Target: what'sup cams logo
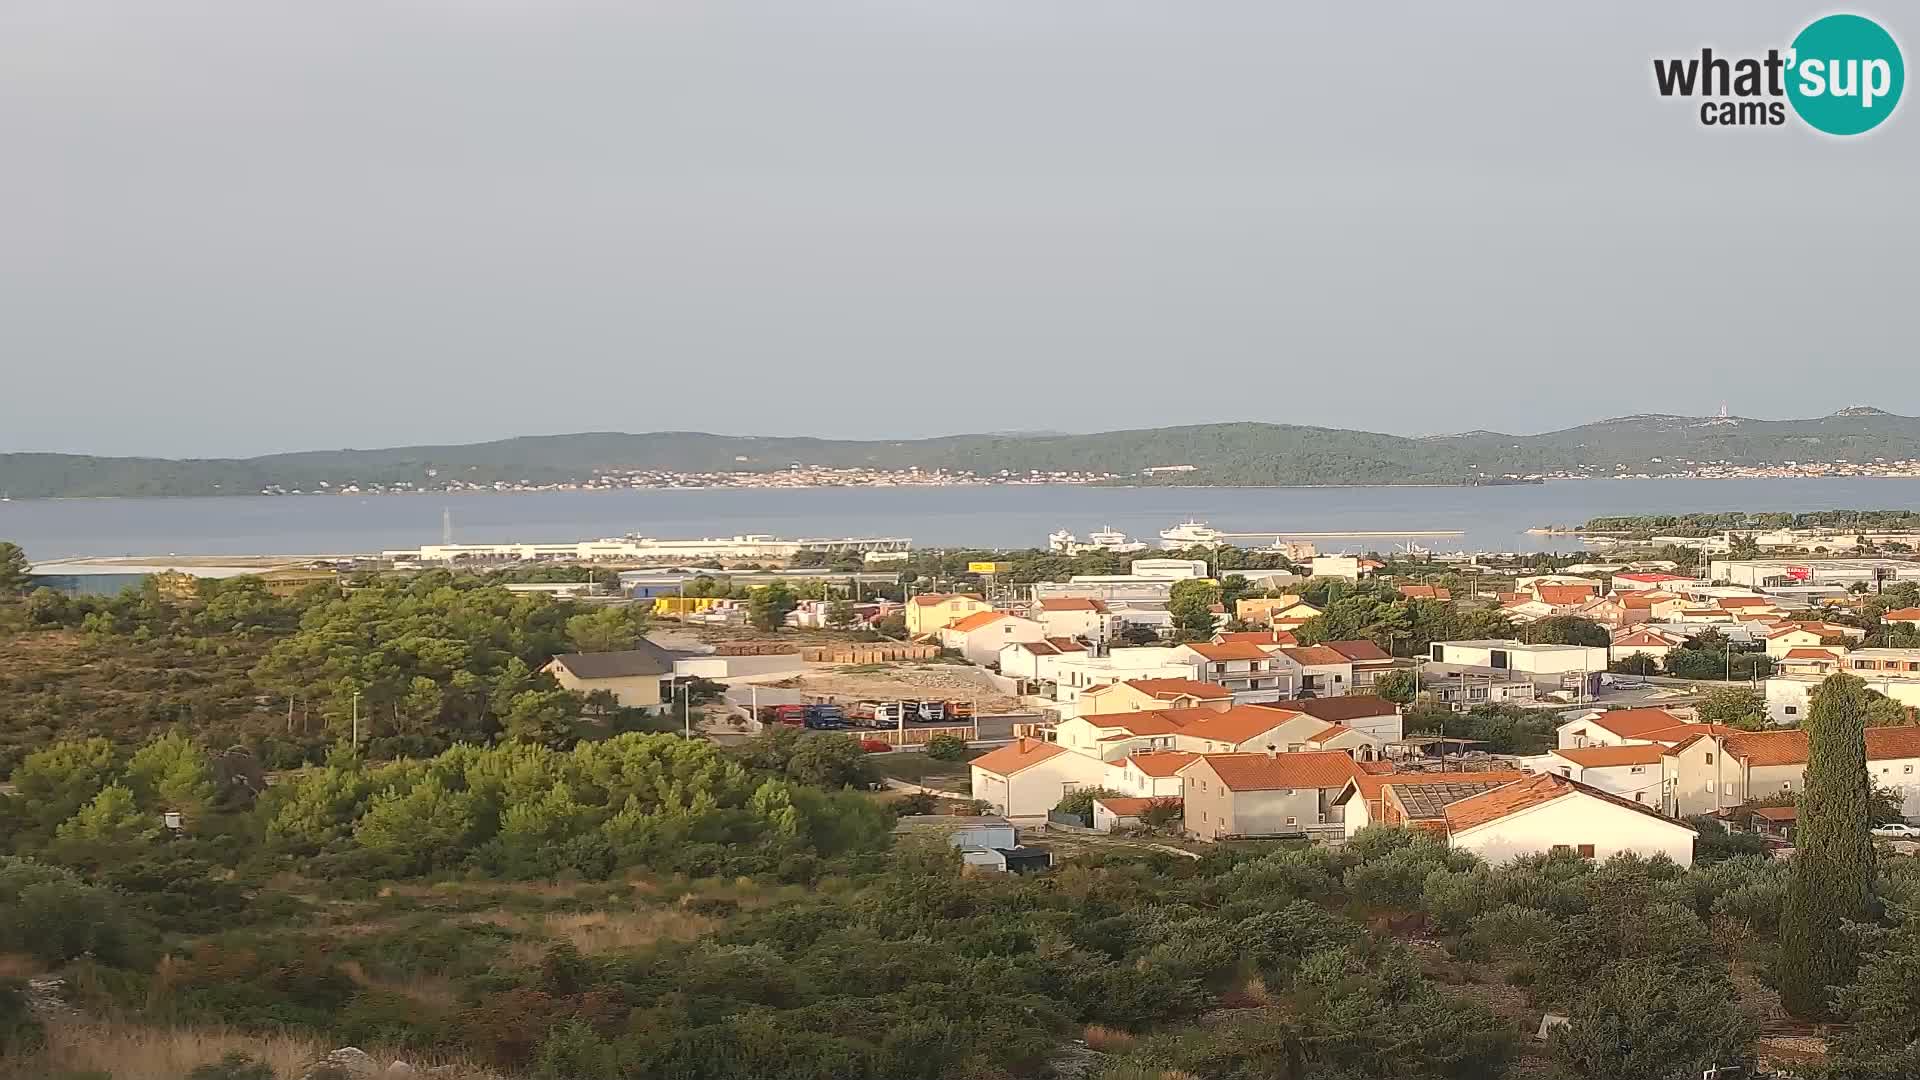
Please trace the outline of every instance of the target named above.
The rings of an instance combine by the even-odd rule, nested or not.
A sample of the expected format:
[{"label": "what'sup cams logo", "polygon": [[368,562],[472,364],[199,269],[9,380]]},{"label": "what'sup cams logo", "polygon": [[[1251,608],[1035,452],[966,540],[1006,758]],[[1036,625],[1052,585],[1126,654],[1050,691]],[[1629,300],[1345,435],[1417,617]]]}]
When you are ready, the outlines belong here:
[{"label": "what'sup cams logo", "polygon": [[1905,83],[1901,51],[1892,36],[1874,20],[1851,14],[1835,14],[1818,19],[1800,31],[1787,50],[1769,49],[1764,57],[1728,58],[1703,48],[1698,56],[1653,59],[1655,86],[1662,97],[1699,98],[1698,122],[1711,127],[1784,125],[1790,108],[1806,124],[1828,135],[1859,135],[1882,124],[1896,109]]}]

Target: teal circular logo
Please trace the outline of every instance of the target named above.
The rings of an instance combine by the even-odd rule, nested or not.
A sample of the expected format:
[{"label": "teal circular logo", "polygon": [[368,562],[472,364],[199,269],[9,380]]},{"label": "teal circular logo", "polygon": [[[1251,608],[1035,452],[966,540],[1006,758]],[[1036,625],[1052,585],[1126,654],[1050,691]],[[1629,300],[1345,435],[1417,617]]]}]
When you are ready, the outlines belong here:
[{"label": "teal circular logo", "polygon": [[1853,14],[1834,14],[1817,20],[1802,30],[1792,43],[1787,95],[1796,113],[1813,128],[1832,135],[1856,135],[1870,130],[1885,120],[1897,106],[1904,84],[1904,67],[1899,47],[1890,34],[1873,20]]}]

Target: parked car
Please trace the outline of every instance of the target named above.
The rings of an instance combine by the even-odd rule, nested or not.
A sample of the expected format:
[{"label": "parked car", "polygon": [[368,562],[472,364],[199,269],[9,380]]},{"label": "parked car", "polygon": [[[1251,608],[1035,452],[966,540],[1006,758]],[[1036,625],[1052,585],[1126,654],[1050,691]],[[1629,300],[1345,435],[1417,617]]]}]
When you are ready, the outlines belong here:
[{"label": "parked car", "polygon": [[1891,823],[1873,828],[1870,833],[1876,838],[1889,839],[1920,839],[1920,828],[1904,823]]}]

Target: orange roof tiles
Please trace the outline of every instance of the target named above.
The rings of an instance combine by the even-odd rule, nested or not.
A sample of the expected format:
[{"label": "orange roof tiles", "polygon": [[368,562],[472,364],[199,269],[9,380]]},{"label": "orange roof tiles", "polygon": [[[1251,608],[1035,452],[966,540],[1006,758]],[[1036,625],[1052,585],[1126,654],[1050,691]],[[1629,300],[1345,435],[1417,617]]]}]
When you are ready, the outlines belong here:
[{"label": "orange roof tiles", "polygon": [[950,623],[945,629],[963,633],[968,633],[1010,616],[1005,613],[996,611],[986,611],[975,613]]},{"label": "orange roof tiles", "polygon": [[1050,637],[1045,640],[1060,652],[1086,652],[1086,647],[1078,641],[1071,638],[1059,637]]},{"label": "orange roof tiles", "polygon": [[1189,736],[1237,745],[1288,722],[1301,714],[1285,710],[1254,706],[1236,706],[1223,711],[1204,709],[1165,710],[1162,715],[1182,725],[1180,731]]},{"label": "orange roof tiles", "polygon": [[1882,616],[1883,621],[1920,621],[1920,607],[1907,607],[1887,611]]},{"label": "orange roof tiles", "polygon": [[1592,587],[1580,585],[1549,585],[1544,584],[1534,586],[1533,591],[1535,595],[1541,602],[1556,606],[1569,606],[1583,603],[1593,597],[1597,586]]},{"label": "orange roof tiles", "polygon": [[1211,661],[1219,662],[1248,660],[1253,661],[1263,661],[1268,659],[1268,653],[1251,643],[1235,642],[1216,643],[1204,642],[1189,642],[1185,647]]},{"label": "orange roof tiles", "polygon": [[1449,829],[1455,832],[1471,829],[1570,795],[1580,794],[1629,809],[1665,823],[1692,831],[1692,826],[1665,817],[1652,808],[1554,774],[1541,774],[1453,803],[1446,807],[1446,818]]},{"label": "orange roof tiles", "polygon": [[1343,735],[1353,732],[1353,729],[1337,723],[1332,723],[1317,733],[1307,738],[1305,742],[1317,744],[1332,741]]},{"label": "orange roof tiles", "polygon": [[1070,752],[1064,747],[1036,739],[1023,737],[1010,744],[995,749],[970,762],[970,766],[998,775],[1009,776],[1061,754]]},{"label": "orange roof tiles", "polygon": [[1350,663],[1347,657],[1335,650],[1323,645],[1284,648],[1279,651],[1296,663],[1305,666],[1346,665]]},{"label": "orange roof tiles", "polygon": [[1587,768],[1599,768],[1638,765],[1658,765],[1668,749],[1665,745],[1654,743],[1560,749],[1551,753]]},{"label": "orange roof tiles", "polygon": [[[1218,700],[1230,698],[1233,692],[1218,684],[1181,678],[1131,679],[1123,684],[1161,700],[1182,696],[1189,696],[1202,700]],[[1091,688],[1082,694],[1092,694],[1103,688]]]},{"label": "orange roof tiles", "polygon": [[1623,738],[1642,738],[1648,732],[1685,725],[1688,721],[1672,712],[1657,708],[1635,708],[1601,713],[1587,719],[1592,723]]},{"label": "orange roof tiles", "polygon": [[1366,694],[1350,694],[1325,698],[1289,699],[1259,704],[1261,708],[1286,710],[1308,714],[1329,723],[1345,723],[1354,719],[1391,716],[1399,713],[1399,708],[1393,703],[1376,695]]},{"label": "orange roof tiles", "polygon": [[1451,600],[1450,590],[1445,587],[1429,585],[1410,584],[1397,586],[1397,591],[1406,599],[1426,599]]},{"label": "orange roof tiles", "polygon": [[1392,657],[1371,640],[1363,639],[1328,641],[1323,644],[1338,653],[1350,661],[1390,661]]},{"label": "orange roof tiles", "polygon": [[1376,800],[1385,786],[1395,785],[1438,784],[1456,781],[1464,777],[1472,779],[1490,779],[1508,782],[1527,778],[1531,774],[1516,770],[1492,770],[1483,772],[1409,772],[1367,773],[1356,778],[1356,784],[1362,796]]},{"label": "orange roof tiles", "polygon": [[1351,756],[1337,751],[1314,751],[1308,752],[1273,754],[1259,753],[1202,754],[1205,767],[1210,768],[1228,789],[1235,792],[1309,788],[1341,788],[1360,774]]},{"label": "orange roof tiles", "polygon": [[[1763,732],[1743,732],[1725,737],[1722,742],[1728,752],[1743,758],[1752,766],[1805,764],[1809,756],[1809,740],[1806,732],[1797,730]],[[1920,727],[1870,727],[1865,731],[1866,756],[1869,761],[1920,757]]]},{"label": "orange roof tiles", "polygon": [[1739,596],[1737,597],[1722,597],[1717,600],[1718,606],[1724,609],[1731,609],[1751,607],[1773,607],[1777,606],[1773,601],[1761,596]]},{"label": "orange roof tiles", "polygon": [[1040,609],[1044,611],[1079,611],[1104,612],[1108,609],[1102,601],[1089,598],[1048,598],[1040,600]]},{"label": "orange roof tiles", "polygon": [[1122,762],[1129,762],[1147,776],[1159,778],[1171,777],[1198,759],[1199,755],[1180,751],[1160,750],[1156,751],[1137,751]]},{"label": "orange roof tiles", "polygon": [[1796,659],[1837,661],[1838,657],[1834,652],[1827,648],[1807,647],[1795,647],[1789,649],[1782,659]]}]

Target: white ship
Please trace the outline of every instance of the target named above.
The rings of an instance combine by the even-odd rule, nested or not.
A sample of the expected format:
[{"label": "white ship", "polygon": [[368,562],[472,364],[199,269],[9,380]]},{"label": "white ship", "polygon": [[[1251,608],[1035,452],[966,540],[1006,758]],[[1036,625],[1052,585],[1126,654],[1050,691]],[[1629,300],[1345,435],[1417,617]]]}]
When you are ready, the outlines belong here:
[{"label": "white ship", "polygon": [[1190,520],[1160,532],[1162,549],[1173,550],[1196,546],[1217,546],[1225,542],[1225,535],[1204,522],[1196,520]]},{"label": "white ship", "polygon": [[1148,548],[1144,542],[1130,540],[1125,533],[1114,529],[1110,526],[1090,533],[1087,542],[1081,542],[1075,534],[1063,529],[1049,535],[1049,549],[1069,555],[1095,551],[1103,551],[1121,554],[1141,552]]}]

